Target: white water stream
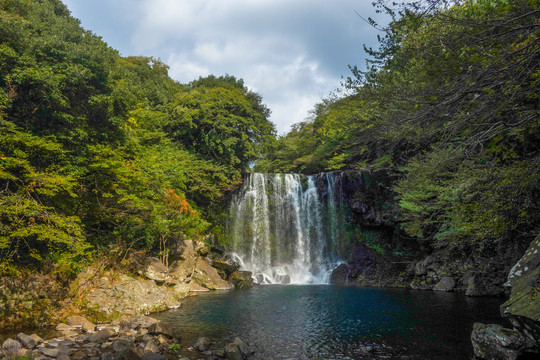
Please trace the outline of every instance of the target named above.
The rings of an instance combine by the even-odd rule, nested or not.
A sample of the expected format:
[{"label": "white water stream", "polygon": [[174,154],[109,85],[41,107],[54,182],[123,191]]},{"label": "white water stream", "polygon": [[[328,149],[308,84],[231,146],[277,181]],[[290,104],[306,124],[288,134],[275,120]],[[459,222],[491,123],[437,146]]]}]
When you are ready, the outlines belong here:
[{"label": "white water stream", "polygon": [[233,199],[230,207],[231,221],[230,227],[234,252],[230,255],[240,264],[242,269],[252,271],[253,276],[258,283],[307,284],[328,284],[331,272],[340,262],[335,252],[335,246],[340,229],[339,222],[343,220],[337,209],[336,185],[340,186],[340,175],[336,173],[325,173],[306,177],[296,174],[268,174],[254,173],[247,175],[243,186]]}]

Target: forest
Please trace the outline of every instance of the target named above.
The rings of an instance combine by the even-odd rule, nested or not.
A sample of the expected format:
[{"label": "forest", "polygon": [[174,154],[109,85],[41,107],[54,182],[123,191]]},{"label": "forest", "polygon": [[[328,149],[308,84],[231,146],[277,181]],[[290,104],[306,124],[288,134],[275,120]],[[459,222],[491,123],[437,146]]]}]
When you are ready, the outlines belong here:
[{"label": "forest", "polygon": [[[365,49],[370,56],[366,71],[351,65],[351,76],[344,78],[341,91],[318,104],[306,121],[296,124],[291,132],[265,145],[264,155],[255,168],[263,172],[299,172],[310,173],[339,170],[385,171],[391,179],[396,207],[388,210],[398,212],[399,230],[431,250],[443,249],[459,254],[483,252],[489,256],[515,242],[525,247],[540,231],[540,46],[539,1],[517,0],[438,1],[403,2],[389,7],[385,1],[376,2],[377,9],[393,18],[390,26],[381,29],[380,49]],[[373,26],[379,26],[369,18]]]},{"label": "forest", "polygon": [[154,57],[122,56],[89,30],[85,30],[59,0],[0,0],[0,275],[15,275],[22,271],[46,271],[70,278],[97,255],[113,251],[145,250],[166,259],[171,244],[185,236],[225,244],[225,194],[239,185],[245,171],[314,173],[339,170],[386,170],[391,177],[400,230],[430,249],[493,250],[514,241],[526,245],[540,232],[540,86],[539,1],[533,0],[418,1],[390,6],[381,0],[373,4],[393,20],[383,27],[368,19],[380,32],[378,49],[365,48],[370,57],[365,71],[360,65],[350,64],[351,75],[344,77],[339,90],[314,107],[309,117],[278,138],[262,98],[233,75],[210,76],[182,84],[168,77],[168,66]]},{"label": "forest", "polygon": [[242,80],[229,75],[201,78],[182,85],[168,77],[168,66],[158,59],[146,57],[122,57],[91,31],[83,29],[60,0],[1,0],[0,8],[0,275],[16,275],[22,271],[44,271],[69,279],[94,258],[112,251],[145,250],[166,259],[171,243],[185,237],[201,238],[210,233],[222,236],[224,212],[222,202],[224,193],[239,183],[241,174],[257,156],[259,147],[275,137],[274,125],[268,120],[270,112],[258,94],[248,90]]}]

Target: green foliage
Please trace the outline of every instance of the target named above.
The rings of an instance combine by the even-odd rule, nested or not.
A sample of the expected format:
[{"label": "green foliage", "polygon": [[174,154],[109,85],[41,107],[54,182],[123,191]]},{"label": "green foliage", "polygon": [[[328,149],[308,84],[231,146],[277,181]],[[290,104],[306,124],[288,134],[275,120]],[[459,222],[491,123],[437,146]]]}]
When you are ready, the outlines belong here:
[{"label": "green foliage", "polygon": [[185,237],[201,237],[222,226],[224,215],[223,193],[240,182],[240,173],[257,157],[262,143],[273,138],[274,128],[268,120],[269,112],[259,95],[246,89],[242,80],[228,75],[221,77],[210,76],[187,85],[177,83],[168,76],[168,66],[153,57],[121,57],[97,36],[81,28],[78,20],[71,17],[67,8],[59,0],[0,0],[0,273],[14,273],[21,267],[39,270],[52,270],[63,276],[72,276],[94,251],[109,251],[111,246],[126,249],[145,249],[162,256],[163,261],[174,242]]},{"label": "green foliage", "polygon": [[74,269],[65,263],[83,260],[90,246],[86,243],[79,217],[62,213],[60,204],[63,198],[76,198],[76,181],[70,174],[65,162],[66,153],[54,138],[38,137],[23,132],[8,122],[0,119],[0,184],[1,188],[0,193],[0,271],[8,273],[14,264],[40,268],[49,260],[53,260],[56,265],[56,271],[65,276],[72,275]]},{"label": "green foliage", "polygon": [[344,96],[327,99],[315,107],[311,119],[295,126],[291,132],[266,147],[264,156],[255,168],[266,171],[299,171],[307,173],[336,169],[385,170],[397,175],[394,187],[401,214],[394,219],[408,235],[416,237],[428,247],[492,250],[504,243],[530,241],[540,230],[540,207],[538,203],[540,143],[540,119],[538,110],[540,47],[537,21],[540,8],[538,1],[458,1],[432,0],[395,3],[390,8],[385,0],[375,2],[377,9],[390,15],[392,22],[384,31],[379,50],[365,49],[371,57],[364,72],[352,65],[352,76],[345,80]]},{"label": "green foliage", "polygon": [[245,170],[249,163],[258,157],[258,148],[263,142],[273,138],[274,127],[267,119],[269,112],[261,102],[260,97],[244,88],[242,82],[236,82],[234,78],[229,77],[221,78],[210,77],[193,82],[190,90],[178,94],[171,106],[172,117],[168,129],[173,135],[175,140],[186,145],[189,150],[195,151],[212,160],[233,169]]}]

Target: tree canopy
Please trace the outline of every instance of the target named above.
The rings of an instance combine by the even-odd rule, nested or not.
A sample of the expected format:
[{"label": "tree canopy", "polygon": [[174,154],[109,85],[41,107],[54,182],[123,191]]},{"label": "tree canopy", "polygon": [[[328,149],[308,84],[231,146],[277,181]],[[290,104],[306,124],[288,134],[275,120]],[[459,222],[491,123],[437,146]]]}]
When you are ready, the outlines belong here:
[{"label": "tree canopy", "polygon": [[0,0],[0,274],[14,272],[22,268],[49,269],[67,275],[74,274],[86,257],[113,246],[122,249],[146,249],[164,257],[173,242],[185,236],[202,237],[211,231],[218,234],[224,215],[222,199],[225,192],[240,181],[240,174],[258,156],[261,143],[274,134],[274,126],[268,121],[269,113],[260,96],[244,87],[242,80],[231,76],[201,78],[189,84],[179,84],[168,76],[168,66],[155,58],[138,56],[122,57],[93,33],[83,29],[59,0]]},{"label": "tree canopy", "polygon": [[264,171],[299,171],[308,173],[338,169],[387,169],[397,180],[393,186],[400,209],[400,228],[428,246],[471,250],[493,249],[512,241],[527,243],[540,231],[540,151],[539,80],[540,49],[539,2],[532,0],[471,0],[455,1],[433,0],[390,5],[382,0],[374,4],[393,19],[380,38],[380,49],[365,49],[371,56],[365,71],[351,65],[352,75],[343,82],[346,96],[330,98],[317,105],[310,118],[269,146],[257,169]]}]

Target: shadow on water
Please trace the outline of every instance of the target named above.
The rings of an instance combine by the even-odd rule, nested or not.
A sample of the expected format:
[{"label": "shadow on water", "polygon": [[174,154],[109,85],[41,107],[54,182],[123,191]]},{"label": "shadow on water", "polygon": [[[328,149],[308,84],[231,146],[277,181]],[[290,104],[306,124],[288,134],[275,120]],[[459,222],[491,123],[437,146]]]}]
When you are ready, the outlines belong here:
[{"label": "shadow on water", "polygon": [[[499,310],[500,298],[469,298],[461,294],[396,289],[348,288],[321,285],[295,286],[272,285],[255,287],[246,291],[213,292],[186,299],[180,309],[159,314],[154,317],[169,323],[182,331],[184,348],[192,346],[198,337],[207,336],[216,342],[215,348],[220,348],[238,336],[255,348],[256,352],[254,359],[385,359],[471,359],[470,333],[474,322],[500,323]],[[193,358],[200,358],[199,354],[193,354]]]}]

